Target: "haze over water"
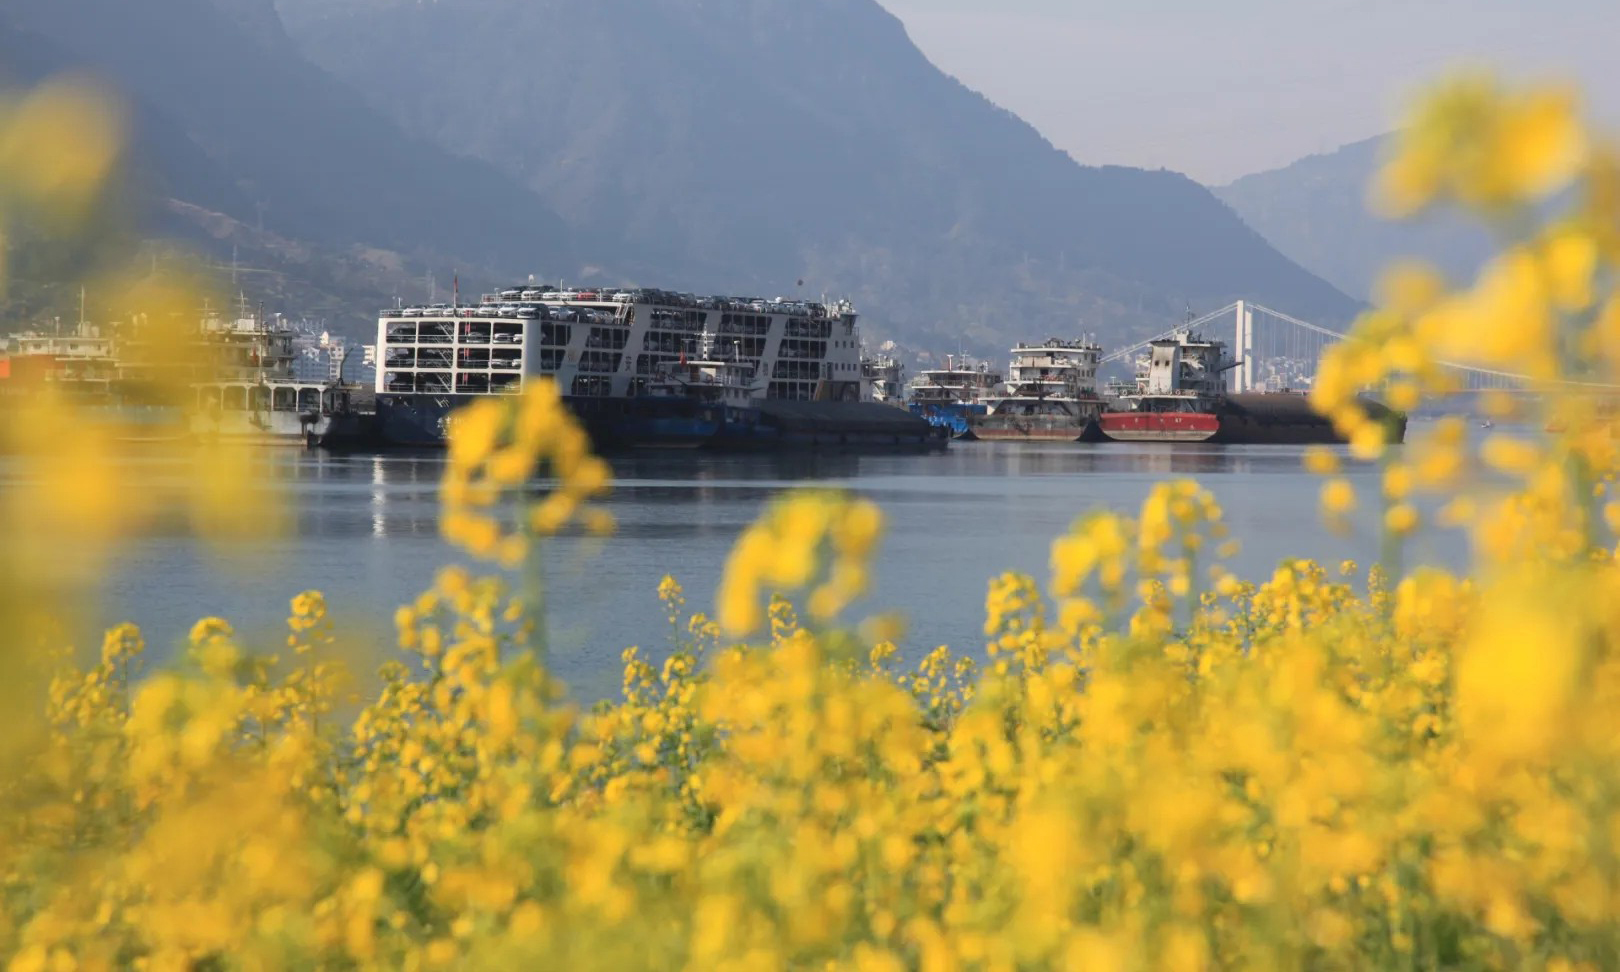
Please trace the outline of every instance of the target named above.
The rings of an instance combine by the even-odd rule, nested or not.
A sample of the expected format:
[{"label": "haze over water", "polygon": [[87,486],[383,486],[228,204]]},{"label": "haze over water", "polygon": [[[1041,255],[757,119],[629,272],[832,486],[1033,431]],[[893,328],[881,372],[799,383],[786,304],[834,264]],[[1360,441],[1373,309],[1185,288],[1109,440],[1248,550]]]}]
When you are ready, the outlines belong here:
[{"label": "haze over water", "polygon": [[[607,504],[620,524],[610,538],[565,537],[544,547],[552,664],[581,697],[594,699],[617,690],[621,650],[634,643],[659,656],[669,643],[669,628],[654,590],[667,572],[686,587],[689,610],[708,610],[728,552],[739,533],[779,491],[800,484],[850,488],[881,504],[888,529],[874,565],[874,594],[851,617],[898,610],[909,622],[902,650],[910,656],[941,643],[975,650],[981,643],[986,582],[1002,570],[1028,571],[1045,583],[1051,544],[1079,515],[1097,509],[1135,511],[1157,480],[1193,476],[1216,495],[1244,549],[1228,563],[1243,578],[1264,579],[1282,557],[1311,557],[1334,569],[1346,557],[1368,565],[1378,554],[1369,514],[1363,514],[1353,535],[1340,537],[1323,528],[1317,509],[1319,480],[1303,471],[1298,447],[1117,444],[1105,446],[966,443],[929,456],[724,456],[695,453],[646,454],[615,459],[616,487]],[[466,561],[437,536],[439,455],[332,456],[286,452],[267,458],[268,467],[286,490],[294,513],[288,534],[228,559],[197,544],[181,526],[133,542],[108,573],[96,626],[127,619],[141,624],[156,655],[170,652],[197,618],[216,614],[231,621],[253,647],[272,652],[280,644],[289,597],[311,587],[325,592],[342,631],[383,648],[393,645],[392,610],[430,586],[439,567]],[[1466,552],[1460,537],[1440,532],[1417,537],[1408,561],[1460,565]],[[1375,467],[1352,464],[1348,474],[1366,499],[1378,492]]]}]

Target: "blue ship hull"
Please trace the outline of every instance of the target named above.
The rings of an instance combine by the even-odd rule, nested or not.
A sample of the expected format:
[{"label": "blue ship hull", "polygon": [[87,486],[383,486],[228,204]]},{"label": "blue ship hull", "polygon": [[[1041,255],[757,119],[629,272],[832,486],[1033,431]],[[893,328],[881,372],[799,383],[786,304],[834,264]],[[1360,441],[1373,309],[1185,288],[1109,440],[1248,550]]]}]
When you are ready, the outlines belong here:
[{"label": "blue ship hull", "polygon": [[907,406],[909,412],[925,420],[935,427],[945,429],[952,439],[974,439],[971,420],[974,416],[983,416],[987,411],[985,405],[962,403],[938,404],[924,404],[912,403]]}]

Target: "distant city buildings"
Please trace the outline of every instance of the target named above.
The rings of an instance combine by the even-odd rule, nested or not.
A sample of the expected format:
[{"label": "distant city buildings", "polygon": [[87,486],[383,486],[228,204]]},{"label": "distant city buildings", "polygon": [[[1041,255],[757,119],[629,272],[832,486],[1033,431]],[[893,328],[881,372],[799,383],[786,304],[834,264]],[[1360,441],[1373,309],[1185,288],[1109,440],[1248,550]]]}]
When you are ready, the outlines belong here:
[{"label": "distant city buildings", "polygon": [[293,345],[295,356],[293,364],[294,377],[301,381],[322,382],[339,382],[364,386],[375,384],[376,350],[374,345],[351,344],[345,336],[333,334],[318,322],[301,321],[287,325],[294,332]]}]

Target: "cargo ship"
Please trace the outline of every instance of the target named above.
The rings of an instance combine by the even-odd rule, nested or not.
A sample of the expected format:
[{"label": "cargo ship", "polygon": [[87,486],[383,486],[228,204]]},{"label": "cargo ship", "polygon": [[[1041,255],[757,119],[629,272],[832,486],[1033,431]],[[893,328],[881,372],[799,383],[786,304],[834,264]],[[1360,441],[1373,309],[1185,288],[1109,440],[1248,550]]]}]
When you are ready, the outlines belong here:
[{"label": "cargo ship", "polygon": [[998,392],[1003,384],[1003,376],[983,363],[976,363],[964,355],[946,355],[946,368],[921,371],[908,387],[907,408],[934,426],[947,430],[953,438],[966,438],[972,435],[971,420],[988,412],[987,400]]},{"label": "cargo ship", "polygon": [[190,433],[202,438],[272,444],[336,447],[361,442],[367,420],[352,406],[350,390],[337,383],[299,380],[295,375],[294,330],[251,309],[244,302],[235,316],[221,315],[206,307],[191,348],[155,348],[144,354],[138,337],[130,344],[124,370],[127,376],[138,377],[143,371],[164,368],[166,355],[200,364],[189,390],[194,397],[190,418]]},{"label": "cargo ship", "polygon": [[858,316],[849,303],[700,296],[648,288],[603,291],[529,285],[484,295],[476,302],[394,307],[380,312],[378,326],[377,422],[384,442],[402,446],[442,446],[453,410],[479,398],[520,392],[530,380],[553,380],[598,449],[657,447],[729,449],[932,449],[942,438],[924,421],[864,397]]},{"label": "cargo ship", "polygon": [[700,448],[722,439],[758,434],[758,411],[749,406],[752,390],[751,369],[735,361],[720,358],[706,345],[698,360],[688,361],[683,354],[677,363],[644,387],[643,393],[632,399],[624,417],[619,422],[618,437],[626,446],[646,448]]},{"label": "cargo ship", "polygon": [[[1262,393],[1228,393],[1225,375],[1240,363],[1228,357],[1225,342],[1205,339],[1190,331],[1181,331],[1173,336],[1150,342],[1148,354],[1139,364],[1135,386],[1118,397],[1098,419],[1099,430],[1107,440],[1138,442],[1202,442],[1236,444],[1267,443],[1290,444],[1331,444],[1343,442],[1328,419],[1312,410],[1306,394],[1289,391]],[[1388,425],[1392,442],[1404,441],[1406,418],[1369,398],[1362,401],[1371,417]]]},{"label": "cargo ship", "polygon": [[968,419],[974,438],[991,441],[1019,440],[1074,441],[1097,438],[1097,422],[1105,403],[1096,391],[1096,378],[1102,348],[1092,339],[1067,340],[1053,338],[1040,345],[1020,345],[1014,348],[1005,394],[986,399],[986,414]]},{"label": "cargo ship", "polygon": [[227,440],[259,444],[333,447],[362,441],[367,421],[353,406],[349,389],[336,382],[299,381],[294,374],[293,331],[245,307],[232,317],[205,306],[194,329],[152,331],[141,318],[103,330],[83,321],[67,332],[28,332],[15,337],[16,348],[0,375],[0,394],[32,391],[45,384],[84,409],[86,415],[120,430],[117,437],[125,441]]}]

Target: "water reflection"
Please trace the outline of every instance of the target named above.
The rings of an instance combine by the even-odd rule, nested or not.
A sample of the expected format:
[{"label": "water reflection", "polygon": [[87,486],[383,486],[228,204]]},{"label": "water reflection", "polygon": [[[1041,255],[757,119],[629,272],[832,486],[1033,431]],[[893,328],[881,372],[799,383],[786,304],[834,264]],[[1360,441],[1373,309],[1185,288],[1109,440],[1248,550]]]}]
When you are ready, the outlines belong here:
[{"label": "water reflection", "polygon": [[[885,504],[920,506],[937,504],[935,523],[950,524],[983,508],[1008,505],[1031,506],[1072,516],[1088,504],[1127,509],[1139,502],[1148,481],[1176,477],[1194,477],[1212,486],[1224,480],[1255,477],[1287,481],[1281,488],[1294,496],[1314,497],[1316,485],[1302,474],[1299,449],[1285,446],[1241,447],[1188,444],[1049,444],[961,443],[938,455],[718,455],[695,452],[652,452],[612,457],[616,483],[609,503],[621,523],[621,539],[711,535],[741,529],[774,494],[797,485],[829,485],[856,489]],[[343,455],[285,453],[269,461],[273,477],[291,497],[294,536],[319,540],[438,537],[438,489],[446,461],[442,453]],[[532,491],[543,492],[548,484],[537,480]]]},{"label": "water reflection", "polygon": [[[1316,511],[1317,481],[1301,470],[1300,449],[1288,447],[967,443],[941,454],[920,456],[643,454],[613,457],[616,486],[607,502],[620,527],[608,540],[562,537],[543,546],[553,662],[565,678],[587,695],[614,689],[619,652],[637,643],[656,656],[669,631],[654,592],[662,575],[674,572],[686,585],[692,610],[709,610],[726,555],[738,534],[776,492],[796,484],[829,485],[852,488],[880,503],[890,524],[873,569],[876,585],[868,610],[896,610],[910,618],[909,651],[944,643],[971,648],[980,642],[986,579],[1009,568],[1046,577],[1051,543],[1078,515],[1093,509],[1135,510],[1156,479],[1193,476],[1216,493],[1245,549],[1232,566],[1247,577],[1265,576],[1283,556],[1309,556],[1332,564],[1347,556],[1368,563],[1377,553],[1370,523],[1352,537],[1335,537],[1322,529]],[[292,533],[255,552],[251,579],[221,570],[210,552],[191,541],[184,522],[135,542],[107,581],[108,603],[101,621],[133,618],[148,626],[155,642],[178,640],[197,617],[214,613],[269,632],[284,624],[287,597],[312,586],[359,616],[384,619],[430,584],[439,566],[464,560],[438,537],[438,491],[445,458],[439,453],[335,456],[287,452],[266,457],[266,469],[291,498]],[[1427,544],[1432,562],[1460,561],[1460,545],[1444,537]],[[1364,492],[1375,490],[1372,467],[1353,466]]]},{"label": "water reflection", "polygon": [[[1257,460],[1264,462],[1266,458],[1217,446],[1170,444],[1076,445],[1064,447],[1046,445],[1029,447],[990,446],[988,455],[976,456],[968,452],[969,446],[964,446],[961,455],[965,465],[980,464],[996,468],[1003,475],[1106,474],[1124,474],[1169,477],[1198,476],[1213,473],[1245,473],[1253,471]],[[1291,452],[1286,460],[1298,469],[1298,452]]]},{"label": "water reflection", "polygon": [[[863,462],[869,463],[881,457],[833,453],[745,454],[720,454],[691,451],[648,451],[611,457],[610,462],[619,481],[644,481],[677,480],[683,482],[762,481],[780,483],[814,483],[851,478],[860,475]],[[925,460],[928,456],[912,456],[916,460]]]}]

